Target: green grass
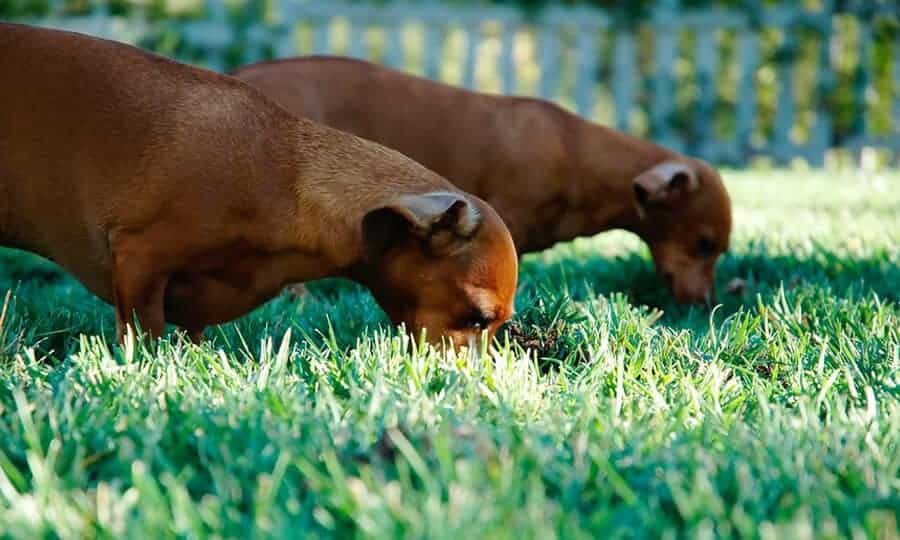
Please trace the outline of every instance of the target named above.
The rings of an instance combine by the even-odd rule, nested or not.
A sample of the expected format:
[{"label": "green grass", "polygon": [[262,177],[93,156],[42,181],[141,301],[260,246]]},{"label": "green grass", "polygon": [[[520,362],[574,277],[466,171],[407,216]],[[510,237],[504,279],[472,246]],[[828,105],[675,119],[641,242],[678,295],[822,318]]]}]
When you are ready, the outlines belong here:
[{"label": "green grass", "polygon": [[766,172],[727,174],[736,207],[733,247],[720,266],[720,288],[736,277],[746,282],[713,313],[673,306],[654,278],[646,250],[630,235],[613,233],[564,245],[526,260],[521,275],[517,317],[488,354],[478,357],[442,355],[391,329],[367,293],[342,281],[321,282],[299,303],[281,297],[237,323],[209,330],[210,341],[199,348],[175,337],[150,348],[113,346],[113,312],[49,264],[19,253],[0,253],[0,289],[14,292],[0,332],[0,538],[244,537],[619,538],[661,537],[822,538],[899,538],[900,527],[900,174]]}]

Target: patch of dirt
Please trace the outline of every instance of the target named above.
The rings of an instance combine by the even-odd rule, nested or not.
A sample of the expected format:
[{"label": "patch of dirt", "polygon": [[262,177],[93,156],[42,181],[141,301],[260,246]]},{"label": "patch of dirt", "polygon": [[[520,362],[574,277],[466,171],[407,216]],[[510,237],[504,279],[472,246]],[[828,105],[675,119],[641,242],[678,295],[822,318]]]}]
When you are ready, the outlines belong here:
[{"label": "patch of dirt", "polygon": [[509,324],[507,332],[511,339],[522,347],[528,349],[532,349],[539,352],[539,356],[548,356],[543,352],[554,351],[558,348],[558,343],[560,335],[559,329],[552,327],[545,330],[533,325],[526,327],[517,323]]}]

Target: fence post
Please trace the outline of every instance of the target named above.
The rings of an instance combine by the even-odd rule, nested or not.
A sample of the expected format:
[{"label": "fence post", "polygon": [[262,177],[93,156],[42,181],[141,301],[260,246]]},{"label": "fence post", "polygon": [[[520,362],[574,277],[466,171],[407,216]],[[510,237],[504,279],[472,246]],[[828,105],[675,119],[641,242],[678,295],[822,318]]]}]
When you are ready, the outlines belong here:
[{"label": "fence post", "polygon": [[635,67],[638,63],[636,43],[632,31],[628,29],[616,33],[614,54],[613,87],[616,115],[616,128],[624,132],[629,132],[631,128],[631,114],[633,106],[635,82]]},{"label": "fence post", "polygon": [[677,53],[677,25],[674,21],[680,3],[679,0],[661,0],[653,15],[655,72],[653,82],[653,91],[652,108],[650,112],[652,132],[659,143],[677,151],[682,151],[682,146],[672,131],[674,93],[672,72]]},{"label": "fence post", "polygon": [[208,15],[208,20],[190,23],[186,23],[186,33],[191,40],[200,43],[205,47],[207,54],[206,63],[212,70],[223,71],[226,66],[225,51],[234,38],[232,30],[228,20],[228,7],[222,0],[206,0],[204,4]]},{"label": "fence post", "polygon": [[[892,106],[893,130],[892,137],[900,137],[900,31],[894,29],[894,43],[892,49],[892,67],[893,97]],[[895,164],[900,169],[900,148],[895,147]]]},{"label": "fence post", "polygon": [[466,54],[463,78],[463,86],[471,90],[475,90],[477,85],[476,82],[477,56],[481,38],[482,27],[478,18],[468,18]]},{"label": "fence post", "polygon": [[127,14],[127,24],[135,33],[134,44],[138,44],[143,37],[149,32],[149,24],[148,26],[149,17],[146,2],[137,2],[132,4]]},{"label": "fence post", "polygon": [[506,94],[516,93],[516,77],[514,63],[514,58],[515,36],[517,28],[515,22],[511,21],[503,21],[499,70],[501,77],[501,91]]},{"label": "fence post", "polygon": [[331,51],[331,36],[330,34],[331,18],[326,16],[313,18],[311,21],[313,29],[313,53],[317,55],[328,55]]},{"label": "fence post", "polygon": [[898,35],[892,47],[893,87],[893,102],[892,113],[894,129],[896,133],[900,133],[900,35]]},{"label": "fence post", "polygon": [[541,47],[540,62],[541,78],[539,94],[541,98],[551,100],[555,99],[558,86],[560,57],[559,30],[556,24],[548,23],[540,30],[540,36],[538,41]]},{"label": "fence post", "polygon": [[97,36],[106,38],[109,37],[110,17],[109,3],[104,0],[95,0],[91,3],[96,7],[93,7],[91,15],[92,23]]},{"label": "fence post", "polygon": [[819,67],[819,80],[816,90],[816,119],[810,139],[810,150],[808,159],[813,167],[821,167],[825,166],[825,157],[831,143],[833,129],[829,99],[835,84],[835,79],[832,65],[831,52],[832,42],[831,37],[833,25],[833,0],[824,0],[818,29],[821,37]]},{"label": "fence post", "polygon": [[738,50],[741,73],[739,84],[737,108],[736,145],[737,156],[742,163],[746,163],[753,150],[752,138],[756,125],[757,104],[756,75],[759,63],[759,36],[755,29],[749,26],[740,32]]},{"label": "fence post", "polygon": [[695,51],[697,71],[697,80],[699,88],[699,96],[694,125],[694,129],[698,139],[693,149],[702,159],[711,159],[714,149],[714,109],[717,96],[715,75],[717,66],[717,57],[718,51],[715,47],[715,40],[714,29],[708,28],[699,28],[696,36]]},{"label": "fence post", "polygon": [[578,27],[577,42],[577,69],[574,96],[577,109],[580,115],[586,119],[591,119],[594,100],[595,73],[596,59],[596,28],[592,25],[585,24]]},{"label": "fence post", "polygon": [[785,165],[794,154],[794,146],[790,137],[795,114],[793,74],[793,70],[797,44],[793,26],[794,20],[788,20],[783,28],[784,38],[777,54],[777,68],[779,87],[775,115],[772,153],[777,162]]},{"label": "fence post", "polygon": [[446,28],[443,23],[438,23],[437,28],[433,25],[426,25],[425,29],[424,44],[425,49],[424,54],[424,74],[428,79],[436,80],[440,80],[441,62],[443,57],[444,43],[446,39]]},{"label": "fence post", "polygon": [[403,39],[404,21],[403,19],[393,21],[385,29],[387,41],[385,56],[384,61],[389,67],[402,70],[404,67],[405,59]]},{"label": "fence post", "polygon": [[367,20],[364,18],[355,19],[350,17],[348,30],[349,34],[349,46],[347,56],[359,59],[367,59],[367,47],[365,41],[365,35],[367,28]]},{"label": "fence post", "polygon": [[859,38],[858,49],[859,59],[855,73],[853,89],[855,117],[852,131],[854,138],[863,139],[869,132],[867,113],[866,93],[869,89],[872,70],[871,51],[872,33],[870,22],[859,16]]}]

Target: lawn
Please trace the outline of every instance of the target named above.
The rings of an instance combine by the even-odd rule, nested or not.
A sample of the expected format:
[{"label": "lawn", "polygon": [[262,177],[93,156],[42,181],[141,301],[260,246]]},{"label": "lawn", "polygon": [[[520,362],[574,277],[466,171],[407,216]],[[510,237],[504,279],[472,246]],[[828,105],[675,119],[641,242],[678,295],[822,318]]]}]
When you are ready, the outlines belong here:
[{"label": "lawn", "polygon": [[775,171],[726,174],[736,207],[733,246],[720,265],[720,307],[713,311],[675,307],[654,278],[646,249],[627,233],[611,233],[562,245],[524,261],[515,319],[485,356],[443,355],[392,329],[367,293],[345,282],[319,282],[298,302],[283,296],[234,324],[208,330],[208,343],[196,347],[175,336],[151,348],[113,346],[113,312],[50,264],[20,253],[0,252],[0,291],[13,291],[0,327],[0,538],[334,537],[487,538],[899,538],[900,517],[900,174]]}]

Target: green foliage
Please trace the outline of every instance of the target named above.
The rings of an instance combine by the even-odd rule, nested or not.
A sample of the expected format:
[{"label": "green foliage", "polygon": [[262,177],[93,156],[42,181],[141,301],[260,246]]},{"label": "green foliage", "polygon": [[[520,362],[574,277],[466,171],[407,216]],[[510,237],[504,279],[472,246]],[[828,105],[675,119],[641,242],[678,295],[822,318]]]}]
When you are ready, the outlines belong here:
[{"label": "green foliage", "polygon": [[14,290],[0,322],[0,538],[240,537],[593,538],[662,537],[894,538],[900,534],[900,378],[900,175],[768,172],[726,174],[735,205],[736,234],[719,272],[722,306],[714,312],[674,306],[654,277],[645,248],[630,234],[612,233],[567,244],[525,259],[515,318],[486,355],[443,354],[391,329],[366,291],[336,279],[310,285],[311,293],[297,302],[281,297],[246,318],[208,331],[209,342],[198,348],[174,336],[154,346],[112,346],[113,312],[50,264],[18,252],[1,253],[0,290]]},{"label": "green foliage", "polygon": [[[778,130],[785,140],[801,147],[816,139],[820,113],[828,111],[828,130],[823,145],[837,149],[860,137],[889,137],[894,134],[895,43],[900,37],[900,25],[895,6],[888,1],[839,1],[832,4],[834,16],[824,19],[814,15],[824,2],[791,3],[756,0],[702,0],[617,2],[600,0],[592,2],[562,2],[600,7],[615,19],[610,29],[598,31],[595,55],[598,61],[591,90],[596,102],[590,118],[609,125],[616,121],[611,87],[621,77],[634,76],[635,93],[629,117],[633,135],[660,140],[662,131],[673,130],[686,144],[685,151],[703,156],[704,147],[729,141],[749,130],[749,145],[775,155],[782,146],[776,134],[776,115],[785,79],[790,78],[794,113],[789,128]],[[130,0],[58,0],[0,0],[0,19],[35,21],[51,13],[70,15],[83,14],[105,2],[112,15],[125,15],[139,5],[150,24],[138,45],[158,53],[192,63],[227,69],[276,55],[276,41],[252,37],[255,24],[275,18],[274,3],[268,0],[228,0],[226,22],[233,35],[220,49],[195,42],[179,22],[209,18],[201,0],[148,0],[139,4]],[[677,52],[671,69],[675,94],[672,112],[659,122],[650,120],[658,62],[653,53],[657,36],[652,20],[665,19],[666,10],[722,8],[750,13],[758,38],[759,64],[753,79],[755,118],[752,126],[738,126],[738,113],[747,83],[741,68],[744,61],[739,49],[740,32],[723,28],[707,34],[717,51],[711,84],[715,94],[708,104],[700,99],[703,79],[697,61],[697,28],[680,26],[674,37]],[[541,45],[539,36],[526,24],[516,37],[528,54],[515,54],[519,85],[527,78],[532,88],[512,88],[515,93],[536,93]],[[578,59],[569,47],[555,61],[561,76],[555,99],[565,107],[574,108],[573,91]],[[638,46],[630,74],[614,70],[616,33],[633,30]],[[454,39],[443,44],[444,73],[463,70],[464,40]],[[312,53],[311,28],[301,21],[294,29],[303,43],[297,54]],[[791,16],[787,28],[774,26],[761,15],[777,7]],[[496,92],[500,87],[498,68],[479,75],[484,90]],[[330,29],[334,43],[343,43],[346,52],[348,25],[333,20]],[[520,5],[534,16],[553,3],[548,0],[529,0]],[[409,40],[407,61],[424,56],[422,39]],[[480,47],[478,65],[496,62],[489,47]],[[741,147],[731,158],[742,164],[750,149]],[[495,27],[482,36],[485,44],[498,40]],[[487,1],[445,0],[453,4],[488,5]],[[870,46],[862,47],[863,28],[872,30]],[[560,32],[560,39],[573,46],[570,27]],[[832,70],[822,68],[827,58]],[[709,111],[709,117],[700,116],[700,110]],[[416,66],[403,66],[414,73]]]}]

